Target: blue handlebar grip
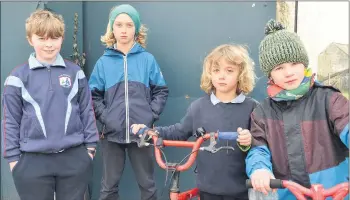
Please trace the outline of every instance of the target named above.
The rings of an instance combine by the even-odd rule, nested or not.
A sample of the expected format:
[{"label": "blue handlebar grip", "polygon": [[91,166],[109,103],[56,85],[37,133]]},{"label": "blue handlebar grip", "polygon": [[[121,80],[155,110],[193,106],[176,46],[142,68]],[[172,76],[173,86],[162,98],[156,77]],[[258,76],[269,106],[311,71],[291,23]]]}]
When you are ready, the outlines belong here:
[{"label": "blue handlebar grip", "polygon": [[218,132],[218,139],[221,140],[219,139],[230,140],[237,140],[238,136],[238,133],[236,132]]}]

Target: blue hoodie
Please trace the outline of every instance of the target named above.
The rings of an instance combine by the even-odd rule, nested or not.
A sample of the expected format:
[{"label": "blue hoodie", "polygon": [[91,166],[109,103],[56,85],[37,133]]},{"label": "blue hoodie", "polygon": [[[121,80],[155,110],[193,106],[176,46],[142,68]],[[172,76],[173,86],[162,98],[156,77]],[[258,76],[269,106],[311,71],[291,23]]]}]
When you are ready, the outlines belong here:
[{"label": "blue hoodie", "polygon": [[133,124],[144,124],[150,127],[159,117],[166,103],[168,95],[168,89],[159,67],[153,55],[147,52],[136,42],[127,55],[117,50],[111,48],[107,48],[102,56],[98,60],[91,75],[89,82],[90,88],[92,92],[93,102],[96,118],[103,124],[102,133],[110,141],[121,143],[129,143],[136,140],[136,136],[129,134],[129,127]]}]

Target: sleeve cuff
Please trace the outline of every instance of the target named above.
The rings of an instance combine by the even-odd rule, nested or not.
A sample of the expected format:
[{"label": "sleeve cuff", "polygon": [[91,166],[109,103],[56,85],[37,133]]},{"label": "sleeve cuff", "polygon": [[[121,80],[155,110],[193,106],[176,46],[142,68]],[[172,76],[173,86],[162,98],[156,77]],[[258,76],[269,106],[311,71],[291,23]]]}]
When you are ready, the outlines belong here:
[{"label": "sleeve cuff", "polygon": [[8,162],[9,163],[16,161],[19,161],[20,157],[20,155],[17,155],[15,156],[8,157],[6,158]]},{"label": "sleeve cuff", "polygon": [[237,144],[241,151],[246,152],[251,148],[251,145],[247,146],[244,146],[237,143]]},{"label": "sleeve cuff", "polygon": [[85,147],[88,148],[96,148],[97,144],[98,143],[85,143]]},{"label": "sleeve cuff", "polygon": [[257,170],[265,169],[266,170],[270,171],[271,174],[273,174],[272,170],[268,167],[266,165],[257,163],[257,164],[254,165],[251,170],[248,174],[249,178],[251,178],[251,175]]},{"label": "sleeve cuff", "polygon": [[261,167],[263,168],[256,169],[255,168],[249,176],[250,179],[251,177],[251,175],[254,174],[255,171],[260,170],[266,170],[270,172],[273,177],[275,177],[272,171],[269,169],[265,167]]}]

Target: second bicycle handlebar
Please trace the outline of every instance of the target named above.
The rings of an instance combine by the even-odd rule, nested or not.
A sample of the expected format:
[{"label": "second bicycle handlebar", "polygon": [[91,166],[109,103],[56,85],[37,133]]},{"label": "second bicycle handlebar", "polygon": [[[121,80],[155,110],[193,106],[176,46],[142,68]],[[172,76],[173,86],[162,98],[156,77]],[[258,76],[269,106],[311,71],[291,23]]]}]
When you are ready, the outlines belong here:
[{"label": "second bicycle handlebar", "polygon": [[[334,200],[341,200],[345,198],[345,196],[347,196],[349,192],[349,183],[347,182],[341,183],[333,187],[328,189],[324,189],[322,185],[318,184],[312,185],[311,189],[306,188],[299,184],[292,181],[283,180],[275,179],[271,179],[270,182],[270,188],[287,188],[296,196],[298,200],[306,200],[305,195],[312,198],[313,199],[323,200],[327,198],[328,197],[333,197]],[[249,188],[253,188],[252,183],[250,179],[249,179],[247,180],[246,181],[246,187]]]}]

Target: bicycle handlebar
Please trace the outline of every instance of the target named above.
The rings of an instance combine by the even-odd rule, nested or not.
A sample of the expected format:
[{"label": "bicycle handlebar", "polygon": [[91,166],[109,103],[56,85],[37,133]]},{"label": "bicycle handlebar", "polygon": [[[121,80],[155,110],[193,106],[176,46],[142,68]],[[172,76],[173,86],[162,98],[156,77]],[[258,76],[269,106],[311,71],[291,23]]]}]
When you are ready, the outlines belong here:
[{"label": "bicycle handlebar", "polygon": [[218,139],[231,140],[237,140],[238,136],[238,133],[236,132],[218,132]]},{"label": "bicycle handlebar", "polygon": [[[188,169],[192,166],[196,159],[199,150],[205,150],[210,152],[215,153],[221,149],[230,149],[234,150],[234,147],[221,147],[217,148],[215,147],[216,139],[231,140],[235,140],[239,137],[237,132],[218,132],[220,131],[215,132],[205,133],[205,130],[203,128],[199,128],[196,133],[198,138],[195,142],[187,141],[162,140],[162,146],[167,147],[179,147],[192,148],[191,154],[190,154],[188,159],[185,163],[181,165],[169,166],[163,161],[161,151],[157,146],[157,142],[160,138],[154,135],[152,137],[155,148],[155,153],[156,161],[161,168],[165,169],[172,168],[178,171],[184,171]],[[147,133],[148,128],[142,128],[138,133],[141,137],[140,143],[144,145],[145,136]],[[206,139],[210,139],[210,145],[207,147],[200,147],[204,140],[208,140]]]},{"label": "bicycle handlebar", "polygon": [[[322,185],[316,184],[317,185],[312,185],[311,189],[306,188],[303,186],[299,184],[292,181],[283,180],[275,179],[271,179],[270,182],[270,188],[286,188],[290,190],[299,200],[306,200],[305,195],[313,198],[314,199],[324,199],[328,197],[332,196],[334,200],[341,200],[345,198],[349,193],[349,183],[347,182],[341,183],[333,187],[328,189],[324,189]],[[253,188],[252,183],[250,179],[246,179],[246,187],[249,188]]]},{"label": "bicycle handlebar", "polygon": [[[285,188],[283,184],[282,185],[282,180],[276,179],[271,179],[270,182],[270,188]],[[246,187],[249,188],[253,188],[253,187],[252,183],[250,179],[247,179],[246,182]]]},{"label": "bicycle handlebar", "polygon": [[[163,146],[174,147],[181,147],[192,148],[191,154],[185,164],[179,165],[175,167],[176,171],[185,171],[191,167],[195,161],[199,150],[200,150],[200,147],[204,140],[210,139],[211,137],[222,139],[226,139],[233,140],[237,139],[238,135],[236,132],[211,132],[213,133],[208,133],[203,135],[203,136],[198,138],[195,142],[185,141],[181,141],[163,140]],[[155,146],[155,153],[156,161],[161,168],[166,169],[170,166],[165,165],[167,164],[163,161],[161,154],[160,149]],[[207,150],[212,152],[213,153],[217,152],[217,150],[215,149],[209,150],[209,148],[216,148],[212,146],[209,146],[208,149],[201,149],[203,150]],[[158,137],[156,136],[152,136],[153,142],[155,144],[157,144]]]}]

